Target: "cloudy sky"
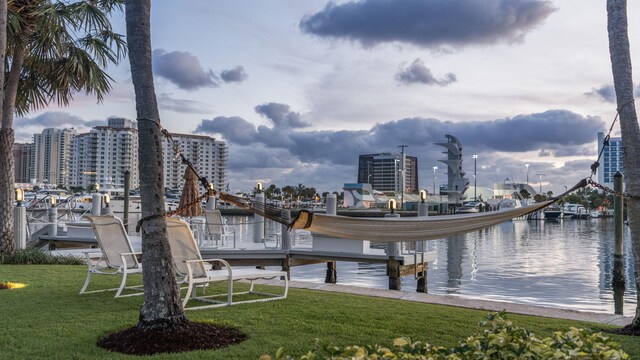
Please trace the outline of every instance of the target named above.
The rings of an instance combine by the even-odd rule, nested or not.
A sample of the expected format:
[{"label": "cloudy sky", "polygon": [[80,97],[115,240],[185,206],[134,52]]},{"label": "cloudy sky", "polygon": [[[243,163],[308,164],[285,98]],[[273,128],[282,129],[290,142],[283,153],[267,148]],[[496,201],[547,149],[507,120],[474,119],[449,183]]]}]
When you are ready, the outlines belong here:
[{"label": "cloudy sky", "polygon": [[[409,145],[405,152],[418,158],[420,187],[431,189],[434,165],[439,165],[438,178],[444,180],[441,147],[434,145],[450,133],[462,141],[464,166],[470,178],[473,174],[472,154],[477,153],[477,185],[489,187],[508,178],[524,183],[527,172],[524,163],[529,163],[529,183],[557,193],[589,174],[589,166],[597,156],[596,132],[607,129],[615,114],[606,25],[605,0],[363,0],[355,2],[249,0],[229,1],[194,0],[187,2],[154,1],[152,5],[152,34],[154,73],[163,126],[174,132],[207,134],[226,141],[229,147],[229,182],[232,190],[250,189],[258,181],[280,186],[302,183],[322,191],[340,190],[345,182],[356,182],[358,154],[398,151],[397,145]],[[128,60],[108,70],[115,81],[114,88],[102,104],[80,94],[68,108],[51,107],[15,121],[17,139],[25,141],[45,127],[75,127],[83,131],[112,115],[136,119]],[[640,2],[628,2],[633,63],[640,60]],[[124,16],[114,18],[115,28],[124,34]]]}]

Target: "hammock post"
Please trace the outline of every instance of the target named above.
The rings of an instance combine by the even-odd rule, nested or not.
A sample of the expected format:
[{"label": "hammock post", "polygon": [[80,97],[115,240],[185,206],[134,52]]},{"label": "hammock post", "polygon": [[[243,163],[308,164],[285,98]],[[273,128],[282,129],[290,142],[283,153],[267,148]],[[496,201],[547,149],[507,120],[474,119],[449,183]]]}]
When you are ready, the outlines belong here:
[{"label": "hammock post", "polygon": [[[254,243],[259,243],[263,242],[265,234],[264,228],[265,222],[265,218],[259,215],[254,210],[254,225],[253,229],[254,237]],[[256,193],[255,198],[254,206],[259,208],[261,207],[264,212],[264,193],[258,192],[260,193]]]},{"label": "hammock post", "polygon": [[[414,259],[415,265],[416,270],[418,269],[418,254],[420,254],[420,259],[423,265],[422,271],[416,271],[417,283],[416,292],[427,293],[427,264],[424,260],[424,253],[427,249],[426,248],[427,246],[426,241],[416,241],[416,251]],[[422,201],[418,205],[418,217],[428,217],[428,205],[425,201],[426,197],[426,190],[423,197],[423,189],[420,193]]]},{"label": "hammock post", "polygon": [[[325,283],[329,283],[334,284],[337,282],[337,267],[335,261],[328,261],[327,266],[325,279]],[[337,215],[337,194],[328,194],[326,200],[326,215]]]}]

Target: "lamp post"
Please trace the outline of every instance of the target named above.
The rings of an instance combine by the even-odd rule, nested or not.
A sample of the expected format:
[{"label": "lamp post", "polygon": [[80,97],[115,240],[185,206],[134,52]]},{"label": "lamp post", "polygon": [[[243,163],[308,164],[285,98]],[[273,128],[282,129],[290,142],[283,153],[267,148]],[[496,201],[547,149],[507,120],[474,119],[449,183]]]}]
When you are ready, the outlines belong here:
[{"label": "lamp post", "polygon": [[526,182],[528,186],[529,183],[529,165],[531,164],[527,163],[525,164],[526,170]]},{"label": "lamp post", "polygon": [[477,160],[478,156],[477,154],[473,154],[472,157],[474,160],[474,201],[478,200],[477,199],[477,181],[476,177],[477,171]]},{"label": "lamp post", "polygon": [[113,215],[113,212],[111,207],[110,209],[110,204],[111,198],[110,200],[110,196],[108,193],[103,196],[102,200],[105,205],[105,207],[101,209],[101,214],[104,215]]},{"label": "lamp post", "polygon": [[409,146],[407,145],[400,145],[397,147],[401,148],[401,163],[400,170],[401,179],[400,177],[401,191],[401,197],[400,208],[404,210],[404,193],[406,189],[406,179],[405,168],[406,162],[404,149]]},{"label": "lamp post", "polygon": [[260,240],[264,241],[266,237],[266,217],[263,215],[266,215],[266,194],[263,193],[263,183],[261,182],[257,182],[256,187],[256,205],[260,199],[261,196],[262,200],[262,214],[263,212],[262,221],[263,224],[262,229],[262,236],[259,236],[255,238],[256,242]]},{"label": "lamp post", "polygon": [[541,173],[536,174],[538,175],[540,179],[539,188],[540,190],[540,194],[542,194],[542,177],[546,175],[547,174]]},{"label": "lamp post", "polygon": [[437,166],[433,166],[433,192],[434,196],[436,193],[435,188],[436,190],[436,171],[438,168]]},{"label": "lamp post", "polygon": [[27,229],[26,208],[21,204],[24,200],[24,190],[18,187],[15,191],[16,208],[15,206],[14,211],[14,238],[15,244],[17,249],[26,249]]}]

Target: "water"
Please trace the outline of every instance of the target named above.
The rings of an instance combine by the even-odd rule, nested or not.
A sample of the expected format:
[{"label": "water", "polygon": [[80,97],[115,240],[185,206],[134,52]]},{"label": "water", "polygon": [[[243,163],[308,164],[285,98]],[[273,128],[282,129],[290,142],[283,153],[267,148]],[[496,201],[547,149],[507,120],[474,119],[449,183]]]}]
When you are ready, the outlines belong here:
[{"label": "water", "polygon": [[[613,268],[614,239],[614,224],[611,218],[584,220],[564,220],[559,222],[527,221],[515,220],[487,229],[446,239],[433,241],[430,246],[437,252],[437,260],[429,264],[428,277],[428,293],[433,294],[446,294],[464,297],[608,313],[614,313],[614,302],[611,284]],[[337,283],[385,289],[389,287],[385,264],[337,262]],[[633,265],[629,229],[625,226],[625,271],[627,282],[627,289],[624,295],[624,314],[632,316],[635,312],[635,290],[633,282]],[[291,271],[292,279],[324,283],[326,264],[295,266]],[[228,222],[237,224],[238,232],[251,239],[253,226],[251,217],[232,217]],[[412,275],[402,278],[402,291],[416,291],[416,281]],[[267,233],[276,226],[267,223]]]}]

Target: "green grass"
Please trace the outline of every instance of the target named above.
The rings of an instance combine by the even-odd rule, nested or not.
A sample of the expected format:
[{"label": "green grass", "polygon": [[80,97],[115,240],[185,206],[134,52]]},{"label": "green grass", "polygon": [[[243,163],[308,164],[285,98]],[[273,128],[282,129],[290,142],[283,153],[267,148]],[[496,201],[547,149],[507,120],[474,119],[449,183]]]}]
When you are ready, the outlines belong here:
[{"label": "green grass", "polygon": [[[486,317],[487,312],[443,306],[306,290],[291,289],[288,299],[264,303],[245,304],[236,306],[187,312],[188,317],[195,321],[206,321],[234,326],[240,329],[250,337],[247,341],[221,350],[162,355],[155,355],[154,359],[256,359],[263,353],[274,353],[279,346],[285,346],[291,354],[300,355],[313,347],[315,337],[343,346],[353,344],[381,344],[390,346],[395,337],[405,336],[443,346],[453,346],[460,340],[482,330],[477,324]],[[114,292],[78,295],[86,274],[86,267],[62,265],[1,265],[0,270],[0,281],[28,283],[26,288],[0,291],[0,359],[118,359],[135,357],[111,353],[95,346],[97,337],[135,325],[142,300],[141,296],[113,299]],[[558,330],[566,331],[572,326],[600,330],[604,325],[509,314],[509,320],[545,338]],[[640,359],[640,341],[633,337],[613,336],[633,358]],[[117,287],[118,277],[95,276],[96,285]]]}]

